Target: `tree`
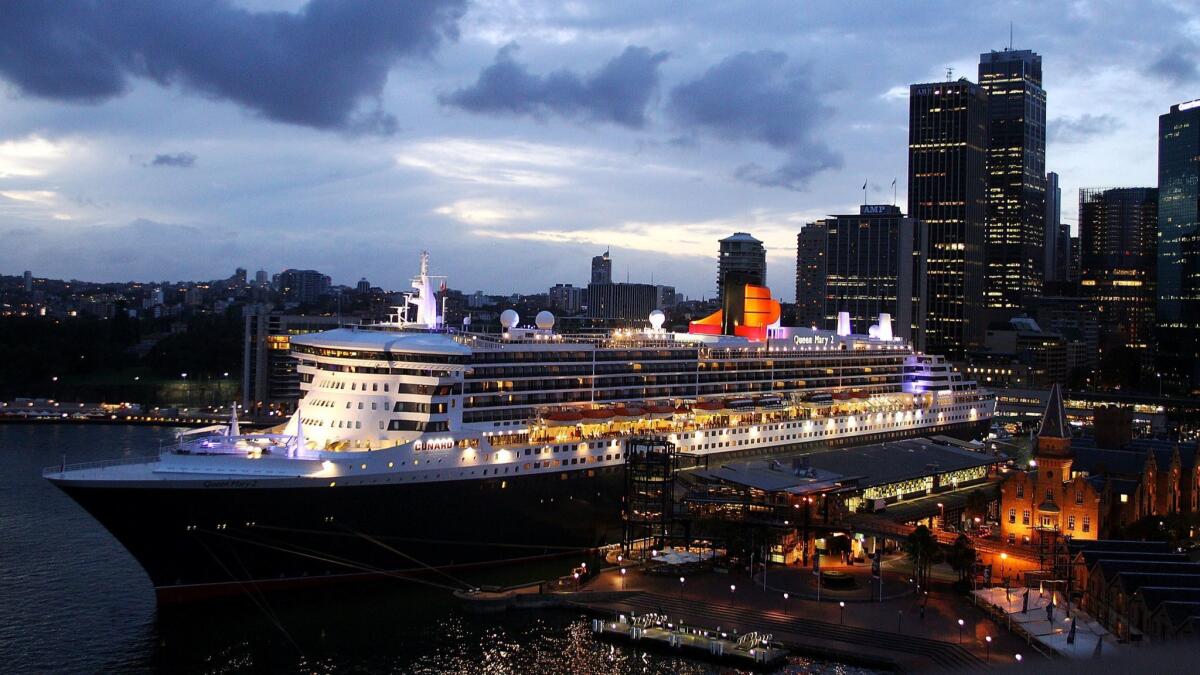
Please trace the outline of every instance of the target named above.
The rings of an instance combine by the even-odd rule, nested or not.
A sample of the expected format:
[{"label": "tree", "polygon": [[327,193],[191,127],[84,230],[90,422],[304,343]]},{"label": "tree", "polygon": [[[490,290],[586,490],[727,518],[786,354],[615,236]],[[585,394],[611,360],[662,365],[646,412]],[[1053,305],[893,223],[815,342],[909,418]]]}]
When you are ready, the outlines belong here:
[{"label": "tree", "polygon": [[940,561],[943,556],[939,545],[933,533],[924,525],[919,525],[908,537],[903,545],[903,549],[909,560],[914,563],[914,573],[920,585],[927,585],[932,565]]},{"label": "tree", "polygon": [[968,523],[971,522],[972,516],[985,516],[987,511],[988,504],[995,499],[995,495],[982,488],[976,488],[967,494],[965,508],[965,516]]},{"label": "tree", "polygon": [[945,554],[946,560],[950,566],[958,575],[958,581],[964,580],[974,564],[976,557],[976,552],[970,539],[964,534],[959,534],[953,545]]}]

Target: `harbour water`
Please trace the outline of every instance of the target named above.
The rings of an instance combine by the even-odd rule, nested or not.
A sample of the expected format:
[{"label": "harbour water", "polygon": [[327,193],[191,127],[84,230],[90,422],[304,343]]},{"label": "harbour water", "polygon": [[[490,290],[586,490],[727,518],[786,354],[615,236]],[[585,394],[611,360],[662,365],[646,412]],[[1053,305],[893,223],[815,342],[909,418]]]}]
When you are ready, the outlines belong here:
[{"label": "harbour water", "polygon": [[[99,524],[42,478],[40,469],[63,461],[82,462],[151,452],[175,430],[157,427],[48,425],[0,425],[0,661],[8,673],[70,672],[277,672],[332,673],[357,672],[438,673],[718,673],[716,666],[599,642],[590,633],[587,617],[571,612],[525,612],[480,617],[460,612],[444,589],[395,581],[370,585],[158,609],[149,581],[137,564]],[[503,584],[556,575],[566,563],[544,563],[539,567],[493,570],[470,579],[473,583]],[[785,672],[866,672],[837,664],[797,659]]]}]

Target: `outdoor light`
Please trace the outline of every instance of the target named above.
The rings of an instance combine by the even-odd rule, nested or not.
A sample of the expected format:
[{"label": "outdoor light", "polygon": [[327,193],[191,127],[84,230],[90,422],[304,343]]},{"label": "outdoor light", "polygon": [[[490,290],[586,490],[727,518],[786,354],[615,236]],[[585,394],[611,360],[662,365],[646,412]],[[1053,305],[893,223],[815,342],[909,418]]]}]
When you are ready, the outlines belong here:
[{"label": "outdoor light", "polygon": [[1015,660],[1019,663],[1021,662],[1023,657],[1020,653],[1016,653],[1018,654],[1015,654]]}]

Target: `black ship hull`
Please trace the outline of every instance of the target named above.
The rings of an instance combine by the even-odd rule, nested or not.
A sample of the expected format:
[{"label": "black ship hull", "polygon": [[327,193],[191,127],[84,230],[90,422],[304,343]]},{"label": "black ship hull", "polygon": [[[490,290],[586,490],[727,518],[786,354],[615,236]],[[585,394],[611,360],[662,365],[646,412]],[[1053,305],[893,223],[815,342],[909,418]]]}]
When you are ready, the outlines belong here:
[{"label": "black ship hull", "polygon": [[[48,477],[111,532],[145,569],[161,603],[256,591],[396,576],[437,575],[434,571],[580,554],[622,541],[623,466],[595,469],[442,482],[329,486],[323,483],[275,488],[270,480],[214,480],[156,486],[156,481],[116,486]],[[708,455],[708,461],[879,442],[918,435],[889,433]],[[924,435],[943,434],[967,439],[987,432],[988,420],[923,429]]]},{"label": "black ship hull", "polygon": [[621,540],[622,467],[585,471],[469,481],[336,487],[266,487],[263,482],[245,487],[147,488],[90,487],[77,483],[58,482],[59,487],[102,523],[142,565],[155,587],[160,603],[271,588],[298,587],[341,581],[426,574],[432,571],[582,553]]}]

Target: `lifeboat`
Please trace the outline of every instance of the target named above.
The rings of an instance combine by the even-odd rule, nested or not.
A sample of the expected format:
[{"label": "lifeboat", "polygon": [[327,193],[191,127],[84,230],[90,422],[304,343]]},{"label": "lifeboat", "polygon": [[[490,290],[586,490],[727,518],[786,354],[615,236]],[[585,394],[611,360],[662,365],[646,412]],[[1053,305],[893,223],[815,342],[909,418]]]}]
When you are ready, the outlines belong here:
[{"label": "lifeboat", "polygon": [[769,408],[782,406],[783,402],[782,397],[774,395],[760,397],[756,402],[756,406]]},{"label": "lifeboat", "polygon": [[712,414],[721,409],[722,405],[720,402],[712,401],[701,401],[692,405],[691,409],[695,412],[703,414]]},{"label": "lifeboat", "polygon": [[570,410],[561,410],[550,413],[543,418],[544,422],[549,426],[573,426],[581,421],[583,417],[578,411]]},{"label": "lifeboat", "polygon": [[856,391],[851,395],[855,399],[866,399],[870,397],[870,393],[863,391]]},{"label": "lifeboat", "polygon": [[610,421],[614,418],[615,414],[614,410],[606,408],[600,408],[596,409],[590,409],[582,411],[583,423],[599,424]]},{"label": "lifeboat", "polygon": [[645,416],[645,412],[642,408],[630,407],[619,407],[613,411],[615,419],[622,421],[631,421],[639,419]]},{"label": "lifeboat", "polygon": [[836,392],[832,395],[834,400],[839,401],[845,401],[851,399],[851,394],[844,392]]},{"label": "lifeboat", "polygon": [[671,417],[676,413],[676,409],[670,405],[651,405],[646,408],[646,411],[652,419],[667,419]]},{"label": "lifeboat", "polygon": [[743,412],[754,407],[754,403],[753,399],[742,397],[725,399],[723,403],[722,410],[728,412]]}]

